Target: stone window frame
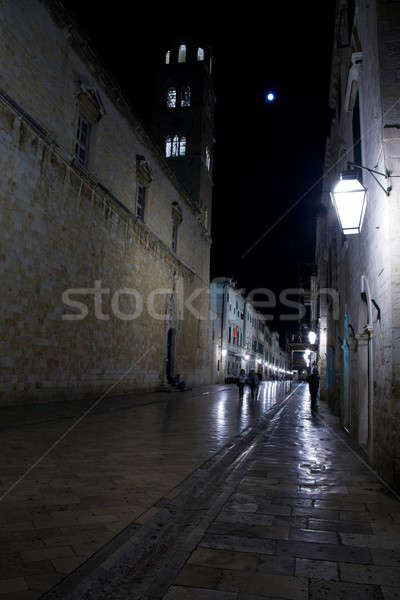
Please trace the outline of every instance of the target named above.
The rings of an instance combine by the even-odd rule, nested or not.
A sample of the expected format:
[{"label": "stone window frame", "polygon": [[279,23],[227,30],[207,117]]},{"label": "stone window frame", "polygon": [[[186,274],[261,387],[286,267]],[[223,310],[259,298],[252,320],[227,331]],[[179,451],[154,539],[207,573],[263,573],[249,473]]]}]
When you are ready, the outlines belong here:
[{"label": "stone window frame", "polygon": [[172,224],[171,247],[173,252],[177,253],[178,249],[179,235],[179,228],[181,224],[183,219],[182,210],[178,202],[172,202]]},{"label": "stone window frame", "polygon": [[[105,114],[105,110],[99,94],[95,88],[85,84],[79,79],[77,83],[78,89],[76,96],[76,121],[73,160],[80,167],[88,170],[92,157],[92,151],[95,146],[95,141],[97,125]],[[87,128],[86,140],[83,140],[83,127]]]},{"label": "stone window frame", "polygon": [[75,157],[79,164],[84,167],[88,166],[89,157],[90,149],[91,135],[92,125],[86,118],[83,114],[79,113],[78,118],[78,124],[76,136],[75,147]]},{"label": "stone window frame", "polygon": [[148,214],[149,197],[150,185],[152,181],[152,171],[148,162],[144,156],[137,154],[136,157],[136,180],[137,178],[136,196],[135,215],[137,219],[144,223]]},{"label": "stone window frame", "polygon": [[136,206],[136,218],[145,223],[146,203],[146,199],[147,191],[146,186],[142,185],[143,184],[138,183],[137,187]]}]

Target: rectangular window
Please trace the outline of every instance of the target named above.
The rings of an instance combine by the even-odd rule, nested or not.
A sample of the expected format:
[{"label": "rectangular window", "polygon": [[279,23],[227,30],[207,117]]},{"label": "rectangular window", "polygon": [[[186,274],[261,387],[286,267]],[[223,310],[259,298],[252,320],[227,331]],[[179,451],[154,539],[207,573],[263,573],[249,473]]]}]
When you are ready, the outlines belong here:
[{"label": "rectangular window", "polygon": [[145,186],[139,184],[137,190],[137,198],[136,215],[139,220],[144,221],[145,209],[146,194],[146,190]]},{"label": "rectangular window", "polygon": [[177,252],[178,240],[178,224],[174,221],[173,220],[172,229],[172,250],[175,252]]},{"label": "rectangular window", "polygon": [[75,150],[75,155],[80,164],[87,167],[89,154],[89,149],[91,129],[91,123],[84,117],[80,114],[79,116],[77,134]]},{"label": "rectangular window", "polygon": [[[353,110],[352,120],[353,140],[353,148],[354,162],[358,165],[362,165],[362,157],[361,134],[361,127],[360,110],[359,95],[358,92]],[[357,174],[360,181],[362,182],[363,179],[362,174],[362,169],[357,169],[358,173]]]}]

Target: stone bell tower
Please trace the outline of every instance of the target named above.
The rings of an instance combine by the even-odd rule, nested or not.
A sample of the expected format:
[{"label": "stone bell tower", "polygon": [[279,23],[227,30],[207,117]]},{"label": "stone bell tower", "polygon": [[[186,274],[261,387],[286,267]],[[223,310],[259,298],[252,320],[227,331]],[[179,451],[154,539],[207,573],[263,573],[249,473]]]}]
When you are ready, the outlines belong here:
[{"label": "stone bell tower", "polygon": [[152,129],[153,137],[166,160],[175,173],[179,181],[203,213],[204,223],[209,231],[210,227],[213,181],[212,179],[213,163],[215,98],[212,81],[213,57],[209,46],[200,42],[182,39],[172,44],[162,52],[156,86],[152,119]]}]

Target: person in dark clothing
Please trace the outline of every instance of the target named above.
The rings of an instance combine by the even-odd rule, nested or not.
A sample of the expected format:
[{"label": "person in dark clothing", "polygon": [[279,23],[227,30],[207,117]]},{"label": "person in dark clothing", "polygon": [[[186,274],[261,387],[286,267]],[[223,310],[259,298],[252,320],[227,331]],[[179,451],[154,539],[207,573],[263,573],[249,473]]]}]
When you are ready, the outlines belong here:
[{"label": "person in dark clothing", "polygon": [[256,370],[251,370],[248,378],[248,382],[250,387],[251,393],[251,399],[253,399],[257,398],[259,383],[259,379],[255,371]]},{"label": "person in dark clothing", "polygon": [[308,382],[311,399],[311,410],[316,409],[317,405],[317,400],[320,382],[320,378],[317,367],[314,367],[311,375],[308,376]]},{"label": "person in dark clothing", "polygon": [[241,370],[237,380],[237,384],[239,389],[239,399],[241,400],[243,399],[245,383],[246,383],[246,378],[245,371],[246,370],[242,369]]}]

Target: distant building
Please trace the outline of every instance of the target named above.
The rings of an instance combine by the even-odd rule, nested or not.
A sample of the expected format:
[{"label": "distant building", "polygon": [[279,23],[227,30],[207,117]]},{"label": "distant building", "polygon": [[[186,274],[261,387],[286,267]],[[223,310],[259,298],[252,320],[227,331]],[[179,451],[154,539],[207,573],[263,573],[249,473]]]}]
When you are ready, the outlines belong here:
[{"label": "distant building", "polygon": [[282,379],[289,375],[289,363],[287,355],[279,346],[279,333],[270,331],[266,324],[264,316],[256,310],[250,301],[243,296],[243,291],[236,287],[236,282],[229,278],[222,278],[211,283],[210,290],[212,361],[212,380],[216,382],[233,381],[239,374],[240,370],[244,369],[248,373],[252,369],[261,374],[264,379]]},{"label": "distant building", "polygon": [[[155,144],[62,5],[50,0],[22,2],[4,1],[1,8],[0,99],[1,122],[0,185],[2,201],[0,228],[2,246],[0,257],[2,268],[1,403],[81,397],[104,392],[113,386],[113,392],[156,389],[177,372],[191,385],[209,382],[209,279],[213,105],[209,48],[198,46],[196,57],[192,48],[171,48],[160,63],[159,110],[155,117]],[[192,296],[189,308],[183,303]]]},{"label": "distant building", "polygon": [[[400,439],[398,434],[400,423],[400,211],[400,78],[400,3],[380,0],[341,1],[337,3],[329,104],[333,115],[330,135],[326,147],[324,189],[317,224],[317,240],[316,259],[318,274],[312,285],[314,323],[318,326],[321,375],[321,394],[340,418],[344,428],[365,452],[370,462],[391,485],[400,488]],[[356,223],[348,210],[355,203],[347,196],[344,205],[337,204],[337,212],[329,196],[344,171],[344,182],[349,182],[351,174],[345,173],[349,168],[367,190],[366,205],[360,204]]]}]

